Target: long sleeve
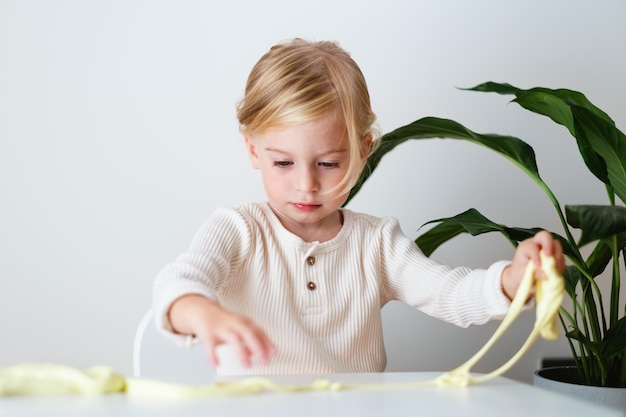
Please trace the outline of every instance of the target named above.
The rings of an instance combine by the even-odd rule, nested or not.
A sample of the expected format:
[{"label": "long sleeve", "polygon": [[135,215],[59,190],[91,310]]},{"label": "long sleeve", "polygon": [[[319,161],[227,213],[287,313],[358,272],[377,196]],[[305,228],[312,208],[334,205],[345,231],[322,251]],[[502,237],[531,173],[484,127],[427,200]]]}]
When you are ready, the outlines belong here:
[{"label": "long sleeve", "polygon": [[379,243],[378,249],[379,273],[384,286],[383,297],[383,304],[390,300],[398,300],[434,317],[462,327],[481,324],[504,317],[508,309],[509,301],[502,291],[500,279],[503,269],[511,262],[507,261],[498,261],[485,270],[462,267],[453,268],[439,263],[425,256],[413,241],[403,234],[396,219],[387,218],[374,220],[378,223]]},{"label": "long sleeve", "polygon": [[199,294],[214,300],[218,300],[218,288],[221,280],[229,276],[232,270],[237,268],[249,249],[250,243],[250,232],[244,219],[232,210],[221,209],[216,211],[202,226],[195,235],[187,251],[178,256],[175,261],[164,267],[156,277],[153,287],[153,307],[157,327],[174,337],[178,342],[189,344],[189,338],[173,335],[172,328],[167,316],[171,304],[180,297],[187,294]]}]

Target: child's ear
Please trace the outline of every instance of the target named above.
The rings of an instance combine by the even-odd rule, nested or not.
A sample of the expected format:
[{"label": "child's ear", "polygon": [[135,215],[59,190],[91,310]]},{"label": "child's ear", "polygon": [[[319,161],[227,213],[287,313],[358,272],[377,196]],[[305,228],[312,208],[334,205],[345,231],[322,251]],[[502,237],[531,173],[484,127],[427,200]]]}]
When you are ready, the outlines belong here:
[{"label": "child's ear", "polygon": [[248,134],[245,134],[244,136],[246,148],[248,152],[253,168],[258,169],[260,168],[260,164],[254,141],[253,140]]},{"label": "child's ear", "polygon": [[364,164],[365,162],[369,156],[373,139],[371,133],[368,133],[363,137],[361,145],[361,158],[363,162]]}]

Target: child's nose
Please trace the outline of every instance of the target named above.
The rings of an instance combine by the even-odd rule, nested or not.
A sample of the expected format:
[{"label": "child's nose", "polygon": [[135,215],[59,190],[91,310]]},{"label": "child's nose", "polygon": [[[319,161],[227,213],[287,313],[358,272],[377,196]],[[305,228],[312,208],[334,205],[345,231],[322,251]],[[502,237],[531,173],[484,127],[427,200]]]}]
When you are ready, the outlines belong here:
[{"label": "child's nose", "polygon": [[305,192],[317,191],[319,188],[319,183],[316,175],[314,170],[310,168],[304,167],[299,171],[297,182],[297,186],[300,191],[307,191]]}]

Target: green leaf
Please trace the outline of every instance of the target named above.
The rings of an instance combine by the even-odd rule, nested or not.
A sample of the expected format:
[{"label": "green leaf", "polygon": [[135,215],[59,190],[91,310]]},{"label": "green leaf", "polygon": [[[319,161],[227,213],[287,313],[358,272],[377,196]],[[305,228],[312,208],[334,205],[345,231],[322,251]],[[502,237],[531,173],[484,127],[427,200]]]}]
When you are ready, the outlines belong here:
[{"label": "green leaf", "polygon": [[[599,275],[605,270],[607,265],[613,260],[613,252],[612,248],[615,243],[609,238],[603,239],[597,243],[592,252],[588,257],[586,261],[587,270],[592,277],[595,277]],[[618,233],[616,241],[616,250],[622,250],[626,248],[626,233]]]},{"label": "green leaf", "polygon": [[583,142],[597,154],[604,162],[606,166],[607,176],[606,181],[601,177],[597,177],[605,183],[611,186],[616,195],[626,204],[626,136],[611,123],[589,110],[583,107],[573,105],[571,108],[574,119],[575,131],[575,135],[579,141]]},{"label": "green leaf", "polygon": [[614,126],[614,122],[606,113],[589,101],[585,95],[577,91],[566,89],[552,89],[537,87],[525,90],[506,84],[488,82],[467,90],[486,92],[495,92],[501,94],[513,94],[517,97],[513,101],[530,111],[548,117],[558,124],[563,125],[576,140],[582,158],[591,172],[603,182],[607,184],[607,169],[604,161],[590,146],[588,142],[580,139],[577,134],[572,113],[570,106],[574,105],[586,109],[597,117],[604,120],[609,124]]},{"label": "green leaf", "polygon": [[612,259],[612,251],[611,247],[604,242],[602,241],[597,243],[592,252],[588,257],[586,261],[587,270],[592,277],[595,277],[602,273],[606,268],[606,267]]},{"label": "green leaf", "polygon": [[626,208],[619,206],[585,205],[566,205],[565,208],[567,222],[573,227],[581,229],[582,233],[578,245],[581,246],[593,241],[607,238],[626,231]]},{"label": "green leaf", "polygon": [[422,225],[421,227],[434,223],[440,223],[433,228],[419,236],[415,241],[426,256],[430,256],[439,246],[454,237],[462,233],[468,233],[474,236],[490,232],[499,232],[505,236],[515,247],[519,241],[533,236],[541,229],[531,229],[511,228],[493,222],[481,214],[478,210],[472,208],[453,217],[432,220]]},{"label": "green leaf", "polygon": [[450,222],[446,222],[444,221],[437,225],[417,238],[415,242],[420,248],[420,249],[426,256],[430,256],[440,245],[455,237],[460,234],[468,232],[461,224]]},{"label": "green leaf", "polygon": [[468,91],[491,92],[506,95],[515,95],[516,97],[513,101],[530,111],[549,117],[555,122],[564,126],[574,135],[574,129],[572,117],[567,107],[572,104],[577,106],[584,107],[598,116],[613,124],[614,123],[608,114],[595,105],[583,94],[577,91],[568,89],[552,89],[541,87],[536,87],[528,89],[522,89],[506,83],[487,82],[471,88],[463,89]]},{"label": "green leaf", "polygon": [[614,357],[620,355],[624,355],[626,352],[626,316],[619,320],[606,332],[604,340],[605,345],[604,350],[605,356],[608,358]]},{"label": "green leaf", "polygon": [[471,88],[462,88],[460,89],[470,91],[489,92],[493,92],[505,95],[516,94],[522,90],[507,83],[486,82]]},{"label": "green leaf", "polygon": [[582,344],[590,348],[590,350],[597,354],[599,353],[598,347],[599,343],[592,342],[579,328],[576,327],[566,333],[567,337],[578,341]]},{"label": "green leaf", "polygon": [[[499,232],[515,246],[521,241],[533,236],[542,229],[538,228],[528,228],[510,227],[493,222],[480,213],[477,209],[472,208],[468,210],[452,217],[436,219],[423,224],[420,228],[429,224],[438,223],[438,224],[418,237],[415,241],[426,256],[430,256],[439,246],[454,237],[462,233],[468,233],[473,236],[491,232]],[[575,250],[566,239],[554,233],[551,234],[560,241],[563,247],[564,253],[573,255]]]},{"label": "green leaf", "polygon": [[399,145],[411,139],[424,139],[443,138],[464,140],[485,146],[507,158],[517,165],[536,181],[541,181],[536,163],[533,149],[526,143],[515,137],[490,134],[479,134],[452,120],[432,117],[426,117],[399,128],[382,136],[378,147],[370,156],[362,173],[356,184],[352,189],[345,205],[352,199],[375,170],[383,157]]},{"label": "green leaf", "polygon": [[577,267],[572,265],[567,265],[563,273],[563,277],[565,282],[565,289],[568,294],[572,299],[576,299],[576,289],[578,284],[583,278],[583,277],[580,271]]}]

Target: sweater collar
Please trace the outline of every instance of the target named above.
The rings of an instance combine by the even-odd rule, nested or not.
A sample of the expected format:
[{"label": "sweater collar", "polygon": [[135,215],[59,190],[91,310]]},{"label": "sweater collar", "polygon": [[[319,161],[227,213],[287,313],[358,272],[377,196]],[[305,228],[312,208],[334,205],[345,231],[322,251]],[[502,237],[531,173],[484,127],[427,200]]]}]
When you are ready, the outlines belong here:
[{"label": "sweater collar", "polygon": [[284,227],[270,206],[268,202],[262,202],[261,207],[270,222],[272,227],[277,235],[286,242],[288,241],[292,244],[308,254],[313,253],[327,252],[333,250],[344,242],[352,229],[354,217],[352,211],[344,208],[340,209],[343,216],[343,223],[342,227],[335,237],[327,241],[322,242],[316,241],[307,242],[291,232]]}]

